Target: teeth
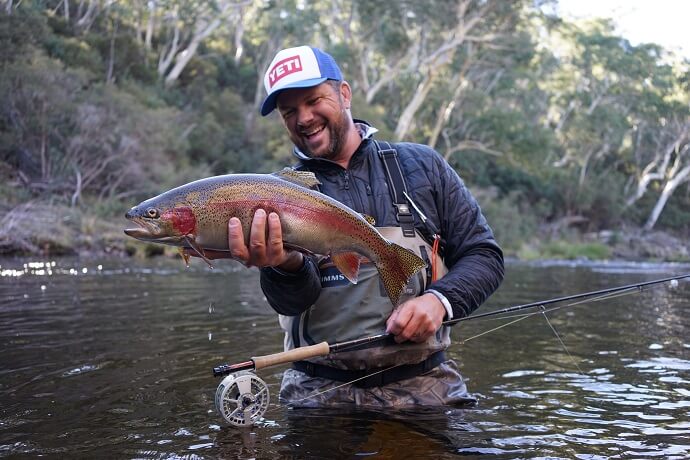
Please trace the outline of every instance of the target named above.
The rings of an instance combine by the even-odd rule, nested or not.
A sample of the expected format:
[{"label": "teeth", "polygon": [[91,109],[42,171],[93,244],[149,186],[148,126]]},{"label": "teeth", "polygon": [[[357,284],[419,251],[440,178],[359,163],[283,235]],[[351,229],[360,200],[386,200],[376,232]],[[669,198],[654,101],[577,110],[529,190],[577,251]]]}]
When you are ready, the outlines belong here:
[{"label": "teeth", "polygon": [[316,134],[322,130],[323,130],[324,127],[322,126],[310,132],[305,132],[303,133],[304,135],[309,137],[310,136],[314,136],[312,135]]}]

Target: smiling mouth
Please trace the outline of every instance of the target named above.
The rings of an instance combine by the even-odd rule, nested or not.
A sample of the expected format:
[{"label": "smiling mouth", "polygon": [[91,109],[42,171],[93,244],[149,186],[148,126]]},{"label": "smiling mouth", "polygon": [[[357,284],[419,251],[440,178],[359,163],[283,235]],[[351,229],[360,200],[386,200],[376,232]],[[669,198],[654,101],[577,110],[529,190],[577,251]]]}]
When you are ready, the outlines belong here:
[{"label": "smiling mouth", "polygon": [[309,132],[304,131],[303,130],[302,135],[308,139],[310,139],[315,136],[322,132],[325,128],[325,124],[316,129]]}]

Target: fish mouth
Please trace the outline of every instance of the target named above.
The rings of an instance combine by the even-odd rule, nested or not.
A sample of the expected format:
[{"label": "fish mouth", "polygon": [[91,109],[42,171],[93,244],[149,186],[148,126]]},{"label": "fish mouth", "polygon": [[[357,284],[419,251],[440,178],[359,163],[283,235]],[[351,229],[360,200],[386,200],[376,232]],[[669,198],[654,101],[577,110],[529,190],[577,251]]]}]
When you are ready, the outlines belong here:
[{"label": "fish mouth", "polygon": [[129,228],[124,230],[125,234],[131,237],[142,240],[151,240],[156,239],[155,235],[147,229],[140,227],[135,228]]},{"label": "fish mouth", "polygon": [[158,223],[138,216],[132,216],[128,214],[126,216],[129,220],[138,225],[138,227],[124,229],[124,233],[129,236],[139,240],[173,244],[181,240],[181,238],[173,236],[161,229]]}]

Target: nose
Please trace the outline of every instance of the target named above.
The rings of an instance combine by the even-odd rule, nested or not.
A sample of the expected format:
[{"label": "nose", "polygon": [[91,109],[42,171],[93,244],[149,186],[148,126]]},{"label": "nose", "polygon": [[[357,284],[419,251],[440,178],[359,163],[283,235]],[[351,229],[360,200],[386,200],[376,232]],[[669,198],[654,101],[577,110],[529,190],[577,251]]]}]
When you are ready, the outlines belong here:
[{"label": "nose", "polygon": [[134,213],[134,208],[131,208],[125,215],[125,216],[127,219],[131,219],[133,218],[135,214]]},{"label": "nose", "polygon": [[299,127],[304,127],[308,126],[312,123],[314,118],[313,113],[311,109],[307,107],[300,107],[297,111],[297,123]]}]

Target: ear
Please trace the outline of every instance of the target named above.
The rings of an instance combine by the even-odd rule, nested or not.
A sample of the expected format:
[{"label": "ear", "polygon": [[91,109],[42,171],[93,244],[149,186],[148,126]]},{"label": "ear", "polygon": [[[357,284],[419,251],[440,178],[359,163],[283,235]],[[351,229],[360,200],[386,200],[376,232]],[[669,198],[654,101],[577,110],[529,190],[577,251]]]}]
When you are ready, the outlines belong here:
[{"label": "ear", "polygon": [[346,81],[342,81],[340,85],[340,95],[343,101],[344,105],[346,109],[350,109],[351,105],[352,97],[352,93],[350,85]]}]

